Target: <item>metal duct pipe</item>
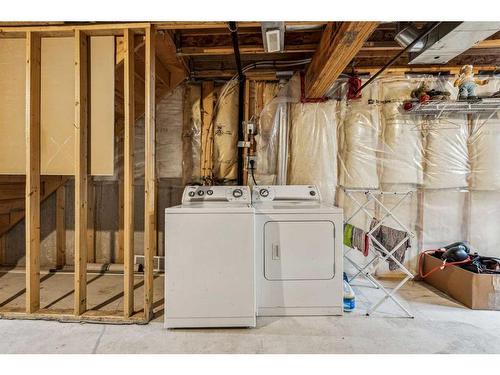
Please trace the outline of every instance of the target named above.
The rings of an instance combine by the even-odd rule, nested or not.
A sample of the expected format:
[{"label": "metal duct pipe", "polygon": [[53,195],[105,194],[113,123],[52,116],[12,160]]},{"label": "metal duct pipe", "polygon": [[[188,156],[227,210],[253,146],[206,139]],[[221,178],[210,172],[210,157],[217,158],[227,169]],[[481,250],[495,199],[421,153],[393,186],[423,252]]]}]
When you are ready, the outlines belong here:
[{"label": "metal duct pipe", "polygon": [[239,47],[238,35],[236,22],[232,21],[228,23],[231,34],[232,41],[238,75],[239,87],[238,114],[238,141],[237,164],[237,185],[243,185],[243,151],[242,147],[239,147],[240,142],[244,142],[244,126],[243,122],[244,114],[244,102],[245,80],[245,76],[242,69],[240,52]]},{"label": "metal duct pipe", "polygon": [[374,80],[384,71],[391,66],[394,62],[398,60],[400,56],[409,51],[423,39],[439,26],[443,22],[435,22],[428,28],[417,37],[417,38],[398,53],[387,63],[356,91],[356,93],[361,91]]}]

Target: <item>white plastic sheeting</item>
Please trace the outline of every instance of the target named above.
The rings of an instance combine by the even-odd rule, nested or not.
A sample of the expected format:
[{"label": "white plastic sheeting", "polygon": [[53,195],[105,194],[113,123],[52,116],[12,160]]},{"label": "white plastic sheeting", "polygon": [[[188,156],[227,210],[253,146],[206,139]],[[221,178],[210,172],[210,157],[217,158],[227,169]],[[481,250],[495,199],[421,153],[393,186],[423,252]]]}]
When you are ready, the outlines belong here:
[{"label": "white plastic sheeting", "polygon": [[[289,183],[313,183],[319,185],[328,197],[336,192],[336,204],[344,208],[346,218],[358,207],[346,197],[341,188],[364,189],[390,191],[413,191],[412,198],[395,211],[396,215],[415,235],[406,254],[405,265],[415,272],[418,253],[422,250],[440,247],[455,241],[470,241],[480,254],[500,256],[500,167],[500,114],[463,115],[457,114],[443,114],[437,119],[407,114],[401,109],[404,101],[410,99],[412,91],[426,81],[429,89],[449,91],[451,100],[456,100],[457,90],[452,86],[453,78],[413,77],[400,76],[379,79],[365,91],[361,100],[332,102],[317,104],[292,104],[293,112],[290,139]],[[338,181],[336,186],[328,168],[330,158],[332,131],[326,128],[324,118],[316,114],[321,105],[334,107],[337,130]],[[487,85],[478,88],[478,95],[492,94],[500,89],[500,79],[495,78]],[[360,214],[352,223],[368,231],[371,218]],[[344,81],[339,81],[332,90],[342,98],[346,90]],[[371,205],[369,210],[373,217],[382,217],[384,211]],[[384,196],[382,203],[390,206],[397,197]],[[259,155],[260,159],[274,160],[276,155]],[[383,265],[377,274],[382,275],[390,271]],[[400,230],[397,223],[390,221],[386,224]],[[355,193],[359,200],[363,202],[363,192]],[[282,99],[281,101],[297,103],[297,99]],[[270,134],[277,129],[274,124],[268,128]],[[269,146],[265,152],[274,152],[275,148]]]},{"label": "white plastic sheeting", "polygon": [[292,122],[290,137],[290,158],[288,184],[316,184],[320,191],[323,201],[333,204],[335,196],[335,186],[337,186],[337,164],[336,160],[337,150],[336,121],[336,109],[337,104],[334,100],[321,103],[300,103],[292,105]]},{"label": "white plastic sheeting", "polygon": [[258,183],[263,184],[275,184],[278,175],[279,151],[280,120],[283,111],[289,111],[289,103],[297,103],[299,100],[299,95],[296,88],[299,82],[295,76],[285,85],[270,83],[265,83],[263,91],[263,108],[261,113],[256,114],[258,119],[257,134],[255,138],[257,146],[256,151],[257,160],[255,173]]},{"label": "white plastic sheeting", "polygon": [[[358,188],[375,189],[379,187],[378,163],[380,150],[380,138],[381,130],[379,109],[377,104],[371,104],[367,101],[372,98],[378,99],[379,84],[375,82],[364,90],[361,99],[347,101],[343,100],[339,102],[338,120],[339,156],[339,185],[349,188]],[[340,86],[331,90],[339,94],[341,98],[346,98],[347,86],[343,80]]]},{"label": "white plastic sheeting", "polygon": [[[184,86],[179,86],[174,91],[163,98],[156,106],[156,172],[158,178],[166,178],[181,177],[182,173],[182,138],[183,116],[183,106]],[[136,179],[144,179],[144,149],[145,145],[144,136],[144,117],[142,117],[136,122],[135,131],[135,167],[134,171]],[[116,169],[123,169],[123,154],[116,158]]]},{"label": "white plastic sheeting", "polygon": [[472,246],[482,255],[500,257],[500,195],[500,191],[472,191],[470,205],[470,241]]},{"label": "white plastic sheeting", "polygon": [[467,187],[467,177],[470,172],[469,165],[468,144],[468,124],[466,115],[456,115],[456,116],[430,121],[427,131],[427,140],[425,152],[426,157],[425,162],[425,180],[424,184],[426,188],[460,188]]},{"label": "white plastic sheeting", "polygon": [[423,180],[423,139],[420,127],[423,121],[415,116],[409,116],[402,113],[400,109],[404,100],[410,99],[412,90],[416,87],[415,82],[411,80],[401,78],[392,80],[385,80],[380,83],[381,100],[388,103],[383,104],[381,109],[383,150],[381,158],[381,182],[385,184],[395,184],[399,183],[408,184],[422,184]]},{"label": "white plastic sheeting", "polygon": [[500,160],[500,112],[490,114],[477,116],[473,119],[471,135],[469,140],[471,164],[471,188],[478,190],[500,190],[500,170],[499,166]]}]

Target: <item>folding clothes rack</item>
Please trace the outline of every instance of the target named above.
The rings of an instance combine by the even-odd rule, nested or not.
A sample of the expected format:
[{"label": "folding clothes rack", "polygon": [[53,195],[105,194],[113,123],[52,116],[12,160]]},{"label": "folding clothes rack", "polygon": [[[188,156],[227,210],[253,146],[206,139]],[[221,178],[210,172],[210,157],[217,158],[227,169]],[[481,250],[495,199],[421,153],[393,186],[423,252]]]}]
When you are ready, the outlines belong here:
[{"label": "folding clothes rack", "polygon": [[[358,214],[365,213],[371,220],[375,216],[367,210],[367,206],[372,202],[382,210],[384,214],[375,226],[368,231],[367,235],[371,241],[368,250],[372,257],[365,266],[357,263],[348,255],[354,248],[348,248],[344,255],[345,259],[356,268],[357,273],[349,279],[349,283],[361,275],[365,277],[368,281],[385,294],[382,298],[370,306],[367,311],[366,315],[370,315],[387,300],[390,299],[404,311],[408,317],[413,318],[411,313],[398,299],[395,294],[403,285],[414,277],[412,273],[394,256],[395,252],[409,240],[416,235],[404,225],[393,212],[403,203],[411,197],[414,191],[388,192],[377,190],[371,190],[349,189],[343,188],[345,195],[355,203],[358,207],[352,215],[344,220],[344,224],[349,224]],[[392,218],[407,235],[390,251],[377,240],[373,234],[388,218]],[[402,281],[391,291],[387,290],[374,276],[377,269],[389,259],[392,260],[405,275]],[[382,203],[380,198],[385,195],[399,196],[397,202],[389,209]],[[363,193],[366,199],[365,203],[361,203],[354,197],[354,193]],[[373,243],[381,250],[382,254],[374,248]]]}]

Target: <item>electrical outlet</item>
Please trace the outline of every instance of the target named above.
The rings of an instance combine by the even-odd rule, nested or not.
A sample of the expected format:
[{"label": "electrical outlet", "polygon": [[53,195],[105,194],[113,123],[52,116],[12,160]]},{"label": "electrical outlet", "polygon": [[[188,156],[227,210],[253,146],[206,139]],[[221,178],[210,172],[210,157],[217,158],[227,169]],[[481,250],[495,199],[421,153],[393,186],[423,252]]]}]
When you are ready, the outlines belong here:
[{"label": "electrical outlet", "polygon": [[252,167],[251,162],[253,162],[253,168],[257,167],[256,166],[257,158],[254,154],[253,156],[248,156],[248,165],[250,169]]}]

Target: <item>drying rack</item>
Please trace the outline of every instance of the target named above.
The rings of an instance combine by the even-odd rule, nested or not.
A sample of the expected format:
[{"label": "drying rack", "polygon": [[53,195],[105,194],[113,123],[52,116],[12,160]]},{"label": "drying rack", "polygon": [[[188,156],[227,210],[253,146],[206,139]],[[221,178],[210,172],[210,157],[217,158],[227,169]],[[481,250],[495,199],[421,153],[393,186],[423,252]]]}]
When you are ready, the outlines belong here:
[{"label": "drying rack", "polygon": [[[358,250],[345,246],[346,250],[343,257],[358,271],[348,281],[349,283],[358,277],[362,276],[378,289],[384,293],[384,296],[370,306],[367,311],[366,315],[369,315],[376,311],[383,303],[390,299],[403,310],[407,317],[413,318],[412,313],[397,299],[396,292],[415,276],[394,256],[395,252],[409,240],[416,235],[404,225],[395,214],[395,210],[411,197],[414,192],[410,190],[409,191],[387,192],[379,190],[369,190],[351,189],[343,188],[344,193],[350,200],[358,206],[352,215],[344,220],[344,224],[348,224],[359,214],[366,214],[371,220],[374,216],[367,208],[370,203],[373,203],[380,208],[383,214],[376,225],[367,232],[370,242],[368,253],[372,258],[364,265],[359,264],[349,256],[350,252]],[[387,219],[392,219],[397,223],[401,230],[405,231],[407,234],[393,249],[389,250],[378,241],[373,234]],[[397,266],[399,270],[403,272],[405,276],[391,291],[384,287],[380,281],[376,279],[374,275],[377,269],[389,259],[393,261]],[[381,202],[381,198],[385,195],[397,196],[398,198],[393,206],[389,208]],[[354,195],[356,193],[362,193],[366,199],[363,203],[359,202]],[[373,243],[377,245],[381,252],[374,248]]]}]

